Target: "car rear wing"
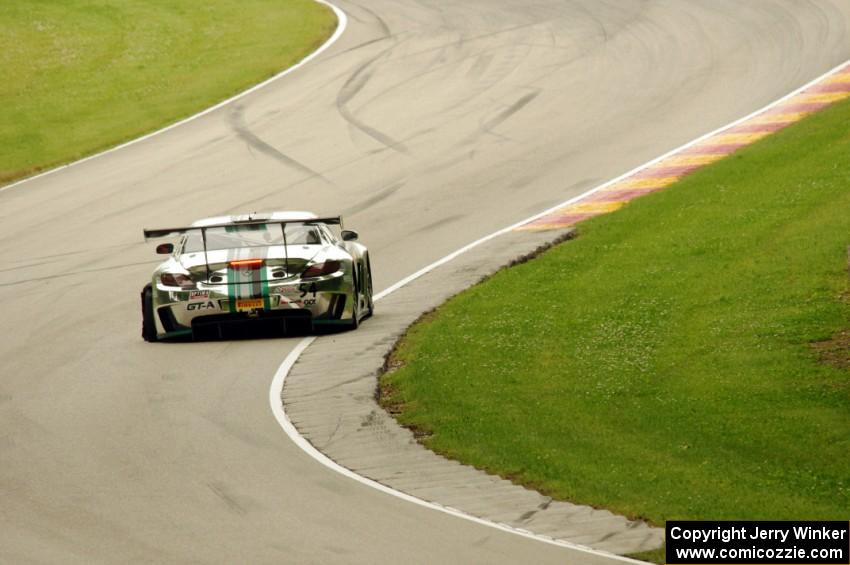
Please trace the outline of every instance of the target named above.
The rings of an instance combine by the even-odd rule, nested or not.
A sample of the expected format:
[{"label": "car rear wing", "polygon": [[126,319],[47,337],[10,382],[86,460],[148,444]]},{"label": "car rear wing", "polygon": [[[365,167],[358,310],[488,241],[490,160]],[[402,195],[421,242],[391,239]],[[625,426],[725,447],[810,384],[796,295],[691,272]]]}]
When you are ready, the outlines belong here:
[{"label": "car rear wing", "polygon": [[207,229],[227,227],[255,225],[281,225],[282,227],[288,224],[310,224],[321,223],[329,225],[338,225],[342,227],[342,216],[331,217],[313,218],[292,220],[254,219],[243,221],[235,221],[199,226],[189,226],[173,228],[149,229],[143,229],[145,241],[171,236],[172,237],[180,235],[189,231],[201,231],[203,238]]},{"label": "car rear wing", "polygon": [[282,234],[285,257],[285,270],[289,272],[288,245],[286,239],[286,225],[295,224],[315,224],[338,225],[342,229],[342,216],[311,218],[293,220],[282,220],[251,218],[241,221],[235,221],[199,226],[190,226],[174,228],[148,229],[143,229],[145,241],[166,237],[175,237],[190,231],[200,231],[203,247],[204,259],[206,270],[206,280],[210,280],[210,269],[207,251],[206,231],[215,228],[240,227],[254,225],[280,225]]}]

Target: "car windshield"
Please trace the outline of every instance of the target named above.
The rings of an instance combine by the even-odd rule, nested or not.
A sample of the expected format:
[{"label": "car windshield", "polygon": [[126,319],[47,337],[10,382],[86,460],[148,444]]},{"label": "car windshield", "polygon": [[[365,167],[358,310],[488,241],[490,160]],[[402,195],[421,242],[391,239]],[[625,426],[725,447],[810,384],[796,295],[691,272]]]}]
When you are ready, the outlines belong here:
[{"label": "car windshield", "polygon": [[[280,224],[252,224],[217,227],[206,229],[206,249],[210,251],[214,250],[284,245],[284,239]],[[285,224],[286,240],[287,245],[316,245],[322,243],[316,226],[300,224]],[[204,248],[200,230],[192,230],[187,233],[187,238],[183,251],[187,253],[203,251]]]}]

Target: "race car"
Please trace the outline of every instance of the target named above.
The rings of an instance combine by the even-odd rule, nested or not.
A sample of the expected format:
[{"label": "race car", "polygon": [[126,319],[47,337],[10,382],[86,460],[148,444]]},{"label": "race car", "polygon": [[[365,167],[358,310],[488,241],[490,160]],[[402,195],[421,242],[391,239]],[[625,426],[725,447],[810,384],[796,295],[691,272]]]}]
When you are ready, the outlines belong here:
[{"label": "race car", "polygon": [[321,326],[333,325],[357,328],[361,320],[374,312],[371,267],[367,248],[357,241],[358,232],[342,229],[342,217],[320,217],[308,212],[277,211],[236,216],[220,216],[200,220],[187,227],[144,230],[145,239],[173,238],[175,242],[158,244],[156,252],[170,256],[157,267],[141,294],[142,336],[147,342],[187,336],[197,339],[231,338],[260,333],[311,333]]}]

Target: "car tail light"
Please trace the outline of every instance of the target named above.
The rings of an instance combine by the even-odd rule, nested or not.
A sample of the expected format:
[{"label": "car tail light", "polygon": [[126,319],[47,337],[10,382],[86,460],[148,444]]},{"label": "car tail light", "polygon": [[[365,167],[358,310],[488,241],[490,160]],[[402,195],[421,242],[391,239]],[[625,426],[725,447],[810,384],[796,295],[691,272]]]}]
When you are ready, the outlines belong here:
[{"label": "car tail light", "polygon": [[160,275],[160,279],[163,285],[167,286],[178,287],[185,289],[195,287],[195,283],[188,275],[181,273],[171,273],[165,272]]},{"label": "car tail light", "polygon": [[328,261],[323,263],[317,263],[312,265],[302,272],[301,277],[304,278],[317,277],[333,273],[340,269],[340,261]]},{"label": "car tail light", "polygon": [[236,260],[230,261],[229,265],[234,268],[243,267],[256,267],[262,265],[264,259],[244,259],[242,260]]}]

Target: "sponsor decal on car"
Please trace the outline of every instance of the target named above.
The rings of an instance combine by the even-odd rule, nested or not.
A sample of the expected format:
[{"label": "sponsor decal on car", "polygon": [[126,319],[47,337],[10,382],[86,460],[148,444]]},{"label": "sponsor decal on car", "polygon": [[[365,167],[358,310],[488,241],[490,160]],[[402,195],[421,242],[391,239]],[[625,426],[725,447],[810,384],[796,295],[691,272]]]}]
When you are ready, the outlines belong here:
[{"label": "sponsor decal on car", "polygon": [[298,285],[285,285],[277,288],[276,290],[277,294],[285,297],[290,300],[298,298],[302,295],[301,291],[299,289]]},{"label": "sponsor decal on car", "polygon": [[264,298],[250,298],[246,299],[236,299],[236,312],[251,312],[255,310],[260,310],[264,308]]},{"label": "sponsor decal on car", "polygon": [[[274,297],[280,300],[273,305],[276,307],[287,304],[291,307],[296,307],[301,308],[313,306],[316,304],[317,289],[315,283],[310,284],[296,284],[279,286],[274,289]],[[312,297],[306,298],[309,295],[312,291]]]},{"label": "sponsor decal on car", "polygon": [[210,292],[209,290],[193,290],[189,292],[189,300],[195,300],[208,299]]}]

